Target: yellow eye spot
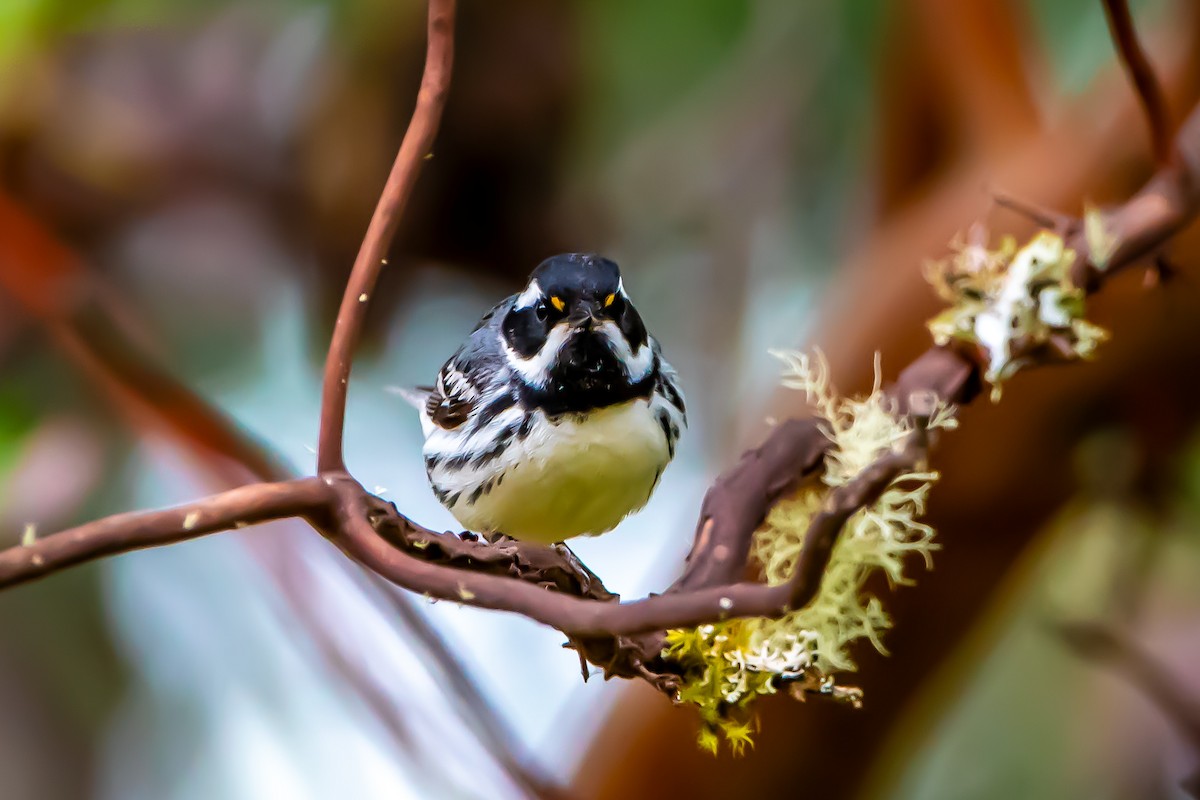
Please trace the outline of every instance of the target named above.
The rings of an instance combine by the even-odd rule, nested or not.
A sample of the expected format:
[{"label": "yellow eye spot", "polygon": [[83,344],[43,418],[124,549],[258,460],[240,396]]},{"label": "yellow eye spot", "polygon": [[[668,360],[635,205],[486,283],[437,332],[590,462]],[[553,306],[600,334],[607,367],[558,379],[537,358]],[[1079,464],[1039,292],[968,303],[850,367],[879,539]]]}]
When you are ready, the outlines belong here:
[{"label": "yellow eye spot", "polygon": [[615,293],[611,293],[607,295],[604,301],[604,307],[608,308],[607,307],[611,306],[615,299]]},{"label": "yellow eye spot", "polygon": [[555,309],[560,312],[564,310],[565,306],[564,302],[561,298],[557,296],[551,297],[551,302]]}]

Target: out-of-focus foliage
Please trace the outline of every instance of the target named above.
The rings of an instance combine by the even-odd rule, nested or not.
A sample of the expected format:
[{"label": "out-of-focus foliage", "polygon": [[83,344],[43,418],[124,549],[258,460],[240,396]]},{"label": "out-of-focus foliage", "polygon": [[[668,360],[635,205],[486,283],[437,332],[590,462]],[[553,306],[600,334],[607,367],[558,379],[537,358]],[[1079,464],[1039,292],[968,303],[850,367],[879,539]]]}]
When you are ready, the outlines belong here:
[{"label": "out-of-focus foliage", "polygon": [[1177,780],[1195,767],[1186,747],[1161,744],[1177,737],[1147,698],[1109,667],[1073,656],[1056,632],[1055,621],[1086,620],[1130,631],[1190,692],[1198,688],[1194,666],[1200,650],[1192,631],[1200,589],[1195,577],[1200,569],[1200,440],[1193,441],[1172,480],[1176,488],[1164,510],[1155,512],[1132,500],[1113,476],[1138,458],[1127,435],[1106,434],[1117,442],[1092,442],[1079,451],[1084,492],[1059,513],[1017,565],[957,657],[936,674],[892,735],[866,795],[879,798],[935,800],[965,797],[1182,797]]},{"label": "out-of-focus foliage", "polygon": [[[457,71],[443,136],[400,233],[407,259],[393,258],[371,312],[376,334],[356,364],[347,447],[356,471],[424,522],[438,525],[440,508],[423,493],[416,423],[384,397],[382,385],[426,382],[478,316],[551,247],[605,250],[619,259],[642,312],[683,376],[696,424],[651,508],[611,536],[579,544],[580,557],[627,597],[662,587],[680,562],[702,483],[756,435],[773,376],[766,348],[793,345],[816,327],[821,284],[877,231],[880,162],[918,163],[888,212],[895,233],[920,228],[904,216],[964,169],[978,193],[1024,144],[1014,138],[985,168],[965,158],[977,111],[954,81],[971,73],[928,59],[972,38],[916,22],[922,3],[767,0],[513,0],[463,3]],[[421,58],[422,3],[364,0],[0,0],[0,185],[79,255],[106,302],[81,309],[90,320],[113,320],[171,372],[218,401],[300,468],[309,468],[315,435],[316,369],[338,291],[410,110]],[[482,796],[500,796],[485,755],[468,748],[419,657],[395,654],[410,640],[350,587],[333,592],[294,559],[300,529],[279,537],[287,571],[420,733],[421,745],[394,749],[373,716],[328,669],[250,550],[273,532],[256,530],[89,567],[0,597],[0,788],[14,796],[148,798],[300,796],[447,796],[446,786],[486,786]],[[42,533],[98,515],[177,501],[215,488],[191,460],[120,404],[36,322],[0,299],[0,534],[14,540],[31,520]],[[986,652],[994,663],[948,684],[967,698],[925,736],[897,732],[929,756],[905,755],[907,796],[997,796],[1072,796],[1071,776],[1109,757],[1107,747],[1086,750],[1103,704],[1071,694],[1091,677],[1103,697],[1113,685],[1066,660],[1038,630]],[[579,680],[552,631],[442,605],[428,609],[523,744],[565,779],[582,762],[632,769],[587,744],[621,686]],[[1030,138],[1048,136],[1114,57],[1098,0],[1018,1],[1010,5],[1038,118]],[[956,618],[946,605],[888,634],[897,657],[878,660],[863,635],[844,656],[862,665],[867,712],[806,706],[793,716],[820,726],[854,724],[917,691],[940,647],[914,658],[900,634]],[[950,577],[981,584],[1007,564],[1003,542],[1022,541],[1023,529],[972,534],[996,515],[970,470],[954,470],[976,506],[947,543]],[[795,783],[795,759],[846,774],[845,740],[775,719],[743,767]],[[1169,0],[1134,0],[1133,13],[1156,45],[1185,5]],[[1069,595],[1106,544],[1091,537],[1047,578]],[[704,662],[750,649],[751,624],[725,637],[696,635]],[[686,735],[654,738],[654,769],[671,782],[688,766],[670,757],[673,742],[695,755]],[[1183,599],[1196,561],[1171,548],[1168,588]],[[742,670],[749,696],[769,715],[788,702],[755,693],[777,676]],[[801,529],[816,495],[800,494],[782,518]],[[689,718],[657,702],[612,717]],[[913,278],[922,253],[873,265]],[[861,598],[858,611],[878,632],[887,621],[877,601]],[[1072,187],[1081,178],[1048,161],[1033,171]],[[890,156],[878,152],[907,123],[918,135]],[[1048,418],[1046,442],[1088,419]],[[927,595],[913,591],[886,602],[894,615]],[[754,730],[750,718],[727,729],[735,748]],[[1126,140],[1142,141],[1139,118],[1120,121]],[[1114,74],[1106,110],[1130,92]],[[1173,523],[1188,542],[1200,514]],[[981,466],[1008,457],[1000,448],[981,451]],[[967,501],[937,492],[931,510]],[[801,632],[793,664],[816,646]],[[1123,183],[1085,196],[1118,200]],[[1037,502],[1033,485],[1004,502]],[[887,81],[898,74],[914,79],[916,93]],[[1138,178],[1132,159],[1121,161],[1126,184]],[[1154,47],[1152,61],[1169,68],[1172,54]],[[915,320],[886,335],[921,335]],[[836,653],[836,630],[819,647]]]},{"label": "out-of-focus foliage", "polygon": [[17,462],[21,451],[21,445],[34,425],[36,417],[18,398],[9,395],[0,390],[0,508],[4,507],[4,492],[7,486],[7,475]]},{"label": "out-of-focus foliage", "polygon": [[[912,582],[903,574],[906,558],[917,555],[931,568],[934,530],[919,521],[938,473],[915,469],[898,475],[875,503],[851,516],[835,545],[818,592],[807,606],[777,619],[741,619],[668,633],[669,654],[688,670],[678,699],[698,706],[703,722],[699,744],[715,754],[719,731],[736,754],[751,742],[751,702],[757,695],[773,694],[782,683],[802,679],[832,691],[832,674],[856,668],[847,648],[858,639],[867,639],[882,653],[886,653],[880,636],[891,624],[879,598],[864,593],[863,585],[873,572],[881,571],[893,586]],[[786,365],[783,385],[804,392],[832,444],[827,454],[820,486],[806,487],[776,505],[754,537],[752,554],[769,585],[785,584],[794,574],[809,525],[831,490],[847,485],[882,455],[901,448],[913,431],[913,419],[895,413],[892,402],[878,387],[863,400],[838,397],[829,382],[828,367],[819,355],[814,359],[803,353],[781,352]],[[956,424],[951,408],[939,403],[929,416],[928,429],[952,429]]]}]

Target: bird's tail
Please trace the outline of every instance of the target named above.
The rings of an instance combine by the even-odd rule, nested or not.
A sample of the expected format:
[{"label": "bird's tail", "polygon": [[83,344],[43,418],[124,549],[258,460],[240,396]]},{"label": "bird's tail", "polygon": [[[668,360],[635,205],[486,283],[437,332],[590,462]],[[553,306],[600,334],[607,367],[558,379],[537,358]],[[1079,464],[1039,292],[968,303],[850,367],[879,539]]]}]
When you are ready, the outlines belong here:
[{"label": "bird's tail", "polygon": [[384,389],[390,393],[399,396],[409,404],[419,411],[424,411],[428,399],[433,391],[433,387],[413,387],[389,386]]}]

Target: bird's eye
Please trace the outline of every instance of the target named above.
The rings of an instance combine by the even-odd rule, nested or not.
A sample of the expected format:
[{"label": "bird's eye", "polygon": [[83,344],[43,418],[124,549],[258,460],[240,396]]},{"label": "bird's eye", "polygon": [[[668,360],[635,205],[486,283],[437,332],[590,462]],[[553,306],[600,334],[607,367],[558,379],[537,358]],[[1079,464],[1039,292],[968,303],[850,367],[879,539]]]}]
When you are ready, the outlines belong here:
[{"label": "bird's eye", "polygon": [[534,311],[538,320],[543,321],[547,319],[549,312],[547,304],[543,301],[540,301],[534,307]]}]

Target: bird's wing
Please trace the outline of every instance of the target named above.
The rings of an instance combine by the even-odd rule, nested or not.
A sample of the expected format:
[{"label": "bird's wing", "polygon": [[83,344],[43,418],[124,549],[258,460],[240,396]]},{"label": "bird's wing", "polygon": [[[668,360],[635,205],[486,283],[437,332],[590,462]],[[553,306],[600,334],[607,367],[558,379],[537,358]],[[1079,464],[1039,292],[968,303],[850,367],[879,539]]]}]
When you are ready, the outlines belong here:
[{"label": "bird's wing", "polygon": [[425,402],[424,412],[436,426],[445,429],[454,429],[467,420],[474,409],[480,397],[480,391],[453,358],[443,368],[439,374],[436,386]]},{"label": "bird's wing", "polygon": [[676,370],[664,359],[658,342],[652,338],[651,343],[659,365],[656,389],[670,404],[679,417],[679,421],[684,428],[687,424],[686,405]]},{"label": "bird's wing", "polygon": [[507,374],[507,367],[500,348],[500,323],[503,318],[502,311],[513,302],[510,296],[494,307],[482,318],[466,341],[440,371],[436,385],[425,400],[423,411],[433,425],[448,430],[456,428],[468,420],[488,394],[490,389]]}]

